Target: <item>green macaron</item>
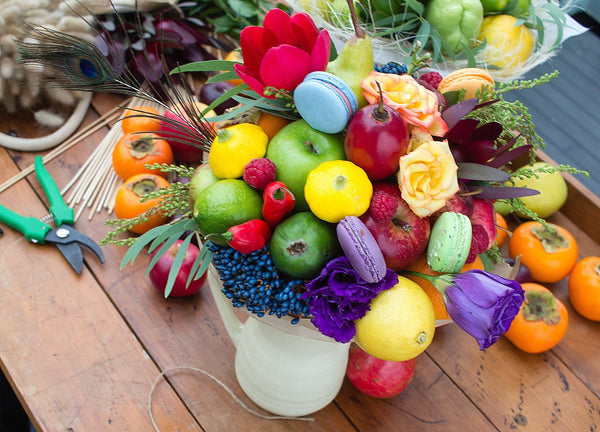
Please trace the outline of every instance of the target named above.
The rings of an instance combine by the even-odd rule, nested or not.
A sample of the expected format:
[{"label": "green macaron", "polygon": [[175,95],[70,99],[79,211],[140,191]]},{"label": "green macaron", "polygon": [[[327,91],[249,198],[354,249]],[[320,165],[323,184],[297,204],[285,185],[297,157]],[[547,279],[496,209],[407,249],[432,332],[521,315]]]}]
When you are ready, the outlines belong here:
[{"label": "green macaron", "polygon": [[469,254],[472,238],[472,228],[470,220],[466,215],[460,213],[450,212],[443,212],[435,222],[431,232],[427,250],[427,260],[431,269],[437,272],[446,273],[456,273],[460,271],[464,265]]}]

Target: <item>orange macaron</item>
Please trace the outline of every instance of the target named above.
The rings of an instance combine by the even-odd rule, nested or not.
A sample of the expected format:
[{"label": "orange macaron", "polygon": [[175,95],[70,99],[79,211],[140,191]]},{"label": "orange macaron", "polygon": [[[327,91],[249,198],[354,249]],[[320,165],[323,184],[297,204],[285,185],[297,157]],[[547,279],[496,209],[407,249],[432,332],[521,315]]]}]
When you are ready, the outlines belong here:
[{"label": "orange macaron", "polygon": [[438,92],[443,93],[465,89],[465,94],[464,99],[475,98],[477,91],[484,87],[494,88],[495,84],[493,77],[485,70],[480,68],[464,68],[452,72],[443,78],[438,87]]}]

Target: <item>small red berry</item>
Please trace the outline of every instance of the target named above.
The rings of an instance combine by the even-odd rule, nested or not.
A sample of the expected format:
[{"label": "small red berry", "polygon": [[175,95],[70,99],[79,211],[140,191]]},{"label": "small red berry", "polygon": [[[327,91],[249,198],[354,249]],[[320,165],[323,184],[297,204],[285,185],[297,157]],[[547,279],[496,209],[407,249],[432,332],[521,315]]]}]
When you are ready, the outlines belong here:
[{"label": "small red berry", "polygon": [[489,236],[487,232],[483,226],[478,224],[472,224],[472,239],[470,251],[466,261],[467,263],[471,263],[475,261],[476,257],[487,250],[489,243]]},{"label": "small red berry", "polygon": [[392,220],[397,210],[398,204],[397,198],[389,194],[382,191],[377,191],[372,195],[369,211],[374,220],[378,222],[386,222]]},{"label": "small red berry", "polygon": [[258,158],[250,161],[245,167],[243,175],[243,179],[248,185],[259,190],[263,190],[270,183],[276,180],[276,166],[269,158]]}]

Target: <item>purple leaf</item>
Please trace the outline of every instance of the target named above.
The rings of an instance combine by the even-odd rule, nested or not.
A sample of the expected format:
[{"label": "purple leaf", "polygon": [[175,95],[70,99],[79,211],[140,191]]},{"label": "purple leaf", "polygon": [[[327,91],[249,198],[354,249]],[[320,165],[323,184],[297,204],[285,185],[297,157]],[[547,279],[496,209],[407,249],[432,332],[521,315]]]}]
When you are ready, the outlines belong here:
[{"label": "purple leaf", "polygon": [[507,199],[528,196],[536,195],[540,193],[539,191],[533,189],[520,187],[501,186],[497,186],[467,185],[467,189],[472,192],[480,191],[473,198],[490,199]]},{"label": "purple leaf", "polygon": [[459,121],[446,133],[445,137],[450,141],[464,141],[470,138],[476,129],[479,124],[479,121],[475,119],[464,119]]},{"label": "purple leaf", "polygon": [[496,157],[487,163],[487,165],[492,167],[499,168],[504,166],[518,157],[523,154],[531,150],[532,145],[524,145],[506,152]]},{"label": "purple leaf", "polygon": [[478,104],[478,99],[474,98],[472,99],[468,99],[452,106],[443,111],[442,117],[445,121],[451,130],[462,118],[473,110]]},{"label": "purple leaf", "polygon": [[466,162],[457,163],[458,167],[458,177],[462,179],[491,181],[498,182],[504,182],[510,178],[509,174],[501,170],[484,165]]},{"label": "purple leaf", "polygon": [[482,125],[476,129],[470,139],[477,140],[488,140],[495,141],[499,137],[503,130],[503,126],[497,122],[490,122]]}]

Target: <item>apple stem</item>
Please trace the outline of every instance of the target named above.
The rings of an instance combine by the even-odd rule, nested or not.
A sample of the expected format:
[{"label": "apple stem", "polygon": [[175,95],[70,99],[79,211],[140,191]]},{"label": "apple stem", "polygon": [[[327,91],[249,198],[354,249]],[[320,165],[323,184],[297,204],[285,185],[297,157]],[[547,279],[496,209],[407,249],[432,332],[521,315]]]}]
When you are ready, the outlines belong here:
[{"label": "apple stem", "polygon": [[354,4],[354,0],[346,0],[349,7],[350,12],[355,35],[357,38],[362,39],[366,37],[366,32],[362,28],[360,25],[356,12]]},{"label": "apple stem", "polygon": [[383,102],[383,92],[380,84],[377,80],[375,81],[379,91],[379,95],[378,108],[372,112],[372,116],[375,121],[382,122],[386,122],[390,120],[390,116],[389,112],[385,108]]}]

